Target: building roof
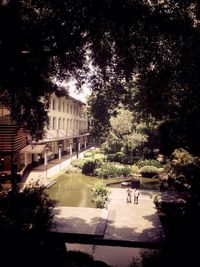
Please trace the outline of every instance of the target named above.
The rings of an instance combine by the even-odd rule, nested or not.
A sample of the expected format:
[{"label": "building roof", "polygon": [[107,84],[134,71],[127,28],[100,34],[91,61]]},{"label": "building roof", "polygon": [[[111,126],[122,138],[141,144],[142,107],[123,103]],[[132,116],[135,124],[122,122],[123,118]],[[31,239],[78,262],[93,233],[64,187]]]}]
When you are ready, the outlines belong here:
[{"label": "building roof", "polygon": [[59,98],[62,97],[66,97],[67,99],[71,99],[71,100],[80,104],[86,106],[86,103],[82,102],[82,101],[77,99],[73,97],[66,91],[67,92],[61,92],[63,93],[59,94],[56,92],[52,93],[52,96],[54,93],[55,96]]}]

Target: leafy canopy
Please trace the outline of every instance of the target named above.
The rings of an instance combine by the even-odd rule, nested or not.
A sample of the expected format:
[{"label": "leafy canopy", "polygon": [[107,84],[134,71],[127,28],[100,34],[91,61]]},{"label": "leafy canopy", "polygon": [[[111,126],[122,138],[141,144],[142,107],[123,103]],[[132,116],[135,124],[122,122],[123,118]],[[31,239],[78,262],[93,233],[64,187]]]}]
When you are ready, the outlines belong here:
[{"label": "leafy canopy", "polygon": [[119,151],[122,151],[127,155],[131,156],[132,155],[138,154],[138,151],[141,146],[147,141],[148,137],[143,131],[138,131],[137,128],[138,124],[134,121],[134,115],[129,111],[122,108],[116,110],[117,116],[114,116],[110,118],[110,128],[108,136],[106,139],[105,143],[103,145],[104,148],[107,153],[115,153]]},{"label": "leafy canopy", "polygon": [[[178,135],[177,142],[189,147],[194,151],[198,151],[199,147],[194,145],[200,128],[199,111],[200,61],[199,6],[196,0],[163,0],[142,1],[134,0],[79,0],[75,1],[69,0],[58,1],[52,0],[42,1],[35,0],[25,1],[7,0],[0,3],[0,58],[0,88],[3,95],[2,101],[10,107],[13,117],[26,124],[32,135],[41,136],[39,129],[44,126],[47,118],[46,109],[49,105],[42,105],[40,101],[41,96],[45,96],[47,100],[50,93],[56,89],[52,82],[52,77],[62,80],[72,76],[77,78],[79,87],[88,77],[90,61],[94,69],[94,75],[90,76],[90,81],[98,107],[102,107],[106,118],[112,106],[121,102],[126,104],[130,109],[139,111],[143,117],[153,116],[158,119],[164,119],[173,130],[171,140]],[[103,121],[107,123],[109,119]]]}]

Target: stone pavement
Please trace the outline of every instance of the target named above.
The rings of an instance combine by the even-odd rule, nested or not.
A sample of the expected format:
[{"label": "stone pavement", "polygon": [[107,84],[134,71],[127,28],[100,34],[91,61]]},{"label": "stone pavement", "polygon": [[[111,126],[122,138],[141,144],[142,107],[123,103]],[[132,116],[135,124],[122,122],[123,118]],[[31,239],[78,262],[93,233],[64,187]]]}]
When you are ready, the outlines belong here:
[{"label": "stone pavement", "polygon": [[121,240],[124,242],[130,242],[147,244],[154,246],[161,244],[164,241],[165,237],[156,208],[153,202],[152,191],[140,190],[139,202],[138,204],[130,203],[126,203],[126,189],[115,189],[111,188],[110,203],[108,204],[108,208],[110,211],[108,219],[107,227],[105,232],[104,239],[113,240]]},{"label": "stone pavement", "polygon": [[[64,207],[57,207],[55,210],[55,217],[57,224],[56,232],[64,235],[67,243],[69,234],[73,237],[71,241],[77,241],[81,243],[80,239],[89,235],[93,237],[93,241],[89,241],[97,244],[120,245],[140,247],[159,247],[163,245],[165,241],[165,236],[152,198],[150,191],[140,191],[139,204],[126,203],[126,189],[122,189],[112,188],[111,190],[110,201],[107,209],[82,208]],[[87,238],[83,241],[87,243]]]},{"label": "stone pavement", "polygon": [[57,225],[57,230],[59,233],[78,234],[92,235],[99,236],[103,236],[104,234],[105,229],[108,217],[109,211],[105,209],[88,208],[78,207],[80,208],[68,207],[58,207],[54,209],[55,216],[55,220]]}]

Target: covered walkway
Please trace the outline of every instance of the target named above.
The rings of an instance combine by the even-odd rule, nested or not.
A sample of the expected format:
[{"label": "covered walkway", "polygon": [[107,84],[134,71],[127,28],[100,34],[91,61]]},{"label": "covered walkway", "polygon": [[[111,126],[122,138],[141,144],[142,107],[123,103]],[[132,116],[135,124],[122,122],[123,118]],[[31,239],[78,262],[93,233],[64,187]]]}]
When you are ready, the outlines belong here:
[{"label": "covered walkway", "polygon": [[[51,184],[56,182],[56,178],[64,172],[65,172],[66,168],[70,166],[70,164],[73,159],[77,159],[77,152],[74,152],[72,155],[68,154],[61,157],[63,158],[59,159],[55,159],[48,161],[47,165],[42,164],[32,169],[31,170],[27,176],[22,179],[22,181],[24,184],[24,186],[28,185],[28,184],[37,182],[41,185],[43,185],[46,187],[50,186]],[[87,150],[83,150],[78,154],[78,158],[83,158],[83,153]]]}]

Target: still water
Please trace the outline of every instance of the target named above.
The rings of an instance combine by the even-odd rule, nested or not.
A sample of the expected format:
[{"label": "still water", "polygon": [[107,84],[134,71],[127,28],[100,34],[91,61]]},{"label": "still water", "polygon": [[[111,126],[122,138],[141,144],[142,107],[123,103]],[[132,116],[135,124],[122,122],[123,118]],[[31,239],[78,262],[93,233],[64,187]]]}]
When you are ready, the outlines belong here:
[{"label": "still water", "polygon": [[[67,244],[67,247],[68,251],[80,251],[92,255],[95,260],[104,262],[110,266],[115,267],[124,267],[135,266],[133,265],[133,260],[137,260],[137,262],[139,262],[141,258],[141,253],[145,250],[139,249],[141,248],[121,247],[115,246],[115,247],[99,245],[98,246],[94,245],[74,244]],[[140,265],[136,267],[140,267]]]},{"label": "still water", "polygon": [[107,183],[119,181],[124,181],[121,179],[122,180],[112,179],[102,179],[94,177],[84,175],[80,173],[68,173],[70,174],[65,174],[60,177],[59,178],[58,182],[46,191],[48,195],[51,199],[55,200],[57,206],[61,206],[82,207],[95,207],[95,203],[92,203],[91,196],[91,189],[94,185],[95,183],[100,182]]}]

